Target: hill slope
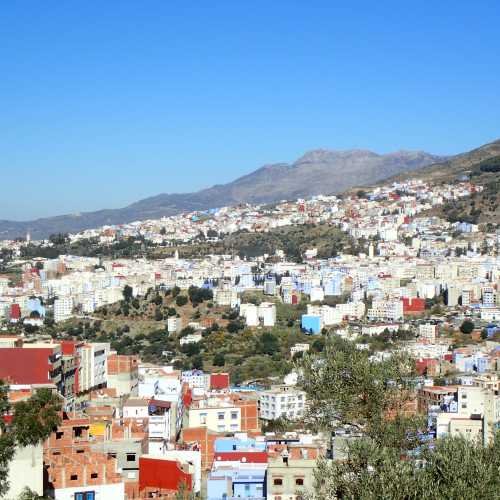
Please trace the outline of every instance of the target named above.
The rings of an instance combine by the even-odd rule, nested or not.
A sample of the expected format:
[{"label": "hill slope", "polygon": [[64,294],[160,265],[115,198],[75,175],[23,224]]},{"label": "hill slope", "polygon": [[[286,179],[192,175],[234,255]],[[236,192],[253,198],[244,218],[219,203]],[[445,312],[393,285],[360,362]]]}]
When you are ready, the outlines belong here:
[{"label": "hill slope", "polygon": [[307,153],[292,164],[274,164],[264,166],[253,172],[225,185],[217,185],[194,193],[178,194],[162,194],[139,201],[121,209],[102,210],[74,215],[65,215],[22,222],[0,220],[0,239],[12,238],[24,235],[29,230],[34,238],[42,238],[56,232],[75,232],[108,224],[117,224],[171,215],[185,211],[202,210],[214,207],[239,204],[243,202],[256,203],[267,203],[286,199],[341,192],[351,187],[373,183],[397,174],[435,163],[443,158],[419,151],[400,151],[383,155],[364,150],[333,151],[329,150],[314,150]]},{"label": "hill slope", "polygon": [[485,161],[500,155],[500,139],[496,141],[486,144],[468,152],[464,153],[445,159],[444,161],[436,162],[430,165],[415,169],[410,175],[403,173],[399,174],[388,180],[402,180],[411,177],[417,176],[423,179],[438,182],[444,181],[448,182],[461,175],[466,175],[473,171],[476,166]]},{"label": "hill slope", "polygon": [[466,174],[474,184],[483,186],[484,190],[464,199],[448,202],[441,206],[433,208],[429,213],[443,218],[451,222],[461,221],[489,225],[488,229],[492,231],[496,224],[500,224],[500,139],[491,143],[482,146],[467,153],[461,154],[442,162],[404,174],[398,175],[388,180],[403,180],[409,177],[417,177],[435,182],[450,182]]}]

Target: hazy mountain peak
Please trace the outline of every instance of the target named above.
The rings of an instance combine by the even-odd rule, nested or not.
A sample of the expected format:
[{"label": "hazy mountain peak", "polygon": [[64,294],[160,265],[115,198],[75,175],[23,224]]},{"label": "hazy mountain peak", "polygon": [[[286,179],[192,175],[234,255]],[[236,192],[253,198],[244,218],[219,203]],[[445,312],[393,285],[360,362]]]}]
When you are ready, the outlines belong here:
[{"label": "hazy mountain peak", "polygon": [[467,159],[481,160],[490,156],[500,148],[498,141],[450,159],[433,155],[423,151],[414,151],[402,150],[384,154],[378,154],[368,150],[360,149],[343,150],[317,149],[308,151],[292,164],[282,163],[268,164],[227,184],[221,184],[193,193],[163,194],[140,200],[122,209],[100,211],[83,213],[78,217],[66,215],[23,222],[0,221],[0,239],[11,238],[24,235],[29,228],[33,238],[41,238],[57,232],[75,232],[108,224],[120,224],[143,219],[159,218],[186,211],[204,210],[209,208],[234,205],[244,202],[255,203],[266,203],[286,199],[309,197],[314,195],[339,193],[353,187],[373,184],[404,173],[441,162],[441,167],[445,168],[457,158],[461,157],[461,164],[468,164]]},{"label": "hazy mountain peak", "polygon": [[332,162],[341,159],[358,158],[377,157],[378,155],[369,150],[359,149],[342,150],[320,149],[314,149],[307,152],[297,160],[294,163],[294,165],[299,165],[307,163],[328,162]]}]

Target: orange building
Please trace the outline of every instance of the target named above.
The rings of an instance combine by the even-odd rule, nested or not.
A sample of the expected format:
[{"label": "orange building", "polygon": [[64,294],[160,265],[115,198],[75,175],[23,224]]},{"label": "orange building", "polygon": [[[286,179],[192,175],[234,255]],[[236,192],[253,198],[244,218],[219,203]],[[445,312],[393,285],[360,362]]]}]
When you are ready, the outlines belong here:
[{"label": "orange building", "polygon": [[207,470],[210,469],[214,458],[214,443],[219,435],[215,432],[209,430],[205,427],[194,427],[190,428],[184,428],[182,431],[182,440],[184,443],[192,445],[197,444],[201,453],[201,465],[203,470]]}]

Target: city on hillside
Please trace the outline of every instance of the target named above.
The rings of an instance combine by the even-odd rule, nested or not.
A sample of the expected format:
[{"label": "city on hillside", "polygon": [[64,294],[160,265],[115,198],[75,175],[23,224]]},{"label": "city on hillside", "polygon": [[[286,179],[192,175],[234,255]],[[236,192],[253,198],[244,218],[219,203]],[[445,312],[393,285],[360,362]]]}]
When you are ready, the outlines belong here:
[{"label": "city on hillside", "polygon": [[[97,498],[137,498],[186,494],[209,498],[300,498],[315,485],[317,460],[343,463],[369,423],[341,417],[343,409],[325,425],[311,425],[324,402],[306,375],[341,349],[354,350],[353,365],[387,367],[402,355],[411,363],[411,387],[404,401],[404,417],[419,419],[422,444],[453,435],[489,446],[500,423],[500,267],[499,262],[500,234],[466,221],[451,222],[435,215],[436,207],[483,192],[483,187],[464,177],[443,185],[413,178],[339,196],[322,196],[268,205],[224,207],[68,234],[55,234],[46,240],[19,239],[0,241],[3,271],[0,277],[0,377],[5,383],[6,421],[16,421],[19,403],[31,404],[42,393],[61,409],[60,417],[43,439],[16,450],[9,467],[10,490],[19,495],[25,488],[61,498],[90,484]],[[386,407],[382,416],[389,421],[396,408]],[[362,414],[363,401],[353,405]],[[76,248],[80,256],[65,252]]]},{"label": "city on hillside", "polygon": [[500,500],[500,1],[381,2],[299,1],[9,1],[2,2],[0,13],[0,265],[0,500]]}]

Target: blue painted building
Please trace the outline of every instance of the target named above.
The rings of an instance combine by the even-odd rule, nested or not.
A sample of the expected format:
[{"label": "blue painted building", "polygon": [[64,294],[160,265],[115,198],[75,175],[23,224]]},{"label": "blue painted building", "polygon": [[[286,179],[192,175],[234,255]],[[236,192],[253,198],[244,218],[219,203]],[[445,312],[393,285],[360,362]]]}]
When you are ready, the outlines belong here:
[{"label": "blue painted building", "polygon": [[214,449],[216,453],[219,452],[244,451],[266,451],[266,445],[265,441],[259,442],[252,438],[241,439],[234,437],[225,437],[216,439],[214,443]]},{"label": "blue painted building", "polygon": [[207,478],[207,496],[208,500],[218,500],[230,498],[265,498],[265,488],[266,470],[264,467],[259,469],[242,467],[238,469],[231,468],[227,469],[218,469],[210,472]]},{"label": "blue painted building", "polygon": [[337,275],[337,276],[326,278],[323,283],[323,287],[324,289],[325,295],[330,296],[340,296],[342,293],[342,275]]},{"label": "blue painted building", "polygon": [[322,326],[321,323],[321,317],[318,315],[313,315],[303,314],[301,320],[301,327],[306,333],[319,334],[321,331]]},{"label": "blue painted building", "polygon": [[45,317],[45,308],[41,303],[40,299],[38,298],[33,297],[28,300],[26,305],[27,305],[28,310],[31,312],[36,312],[38,313],[40,317]]}]

